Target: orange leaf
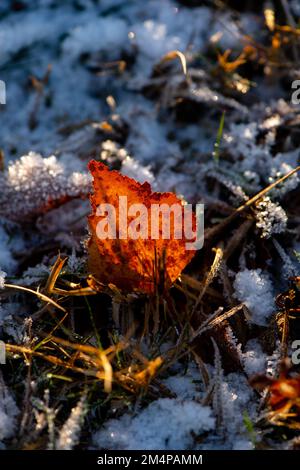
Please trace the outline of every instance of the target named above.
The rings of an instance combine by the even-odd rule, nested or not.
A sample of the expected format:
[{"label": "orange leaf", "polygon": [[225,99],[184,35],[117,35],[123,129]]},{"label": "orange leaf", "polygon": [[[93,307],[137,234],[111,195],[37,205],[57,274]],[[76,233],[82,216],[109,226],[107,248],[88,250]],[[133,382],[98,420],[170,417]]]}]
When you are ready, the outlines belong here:
[{"label": "orange leaf", "polygon": [[288,369],[285,369],[285,365],[283,362],[282,366],[282,370],[278,379],[272,377],[261,375],[253,377],[250,381],[251,385],[258,390],[263,390],[266,386],[269,392],[268,403],[274,413],[287,413],[293,407],[294,407],[300,410],[300,376],[290,377],[288,375]]},{"label": "orange leaf", "polygon": [[296,378],[289,378],[282,376],[272,384],[269,389],[270,393],[269,403],[272,409],[279,411],[288,409],[295,405],[300,408],[300,377]]},{"label": "orange leaf", "polygon": [[[141,184],[133,179],[122,175],[116,170],[110,171],[105,164],[92,160],[88,165],[94,179],[93,184],[94,192],[91,196],[92,213],[89,217],[89,223],[91,234],[88,246],[89,254],[89,271],[99,281],[105,284],[113,284],[123,291],[134,292],[154,293],[157,286],[163,284],[164,289],[169,288],[195,254],[195,250],[186,250],[186,240],[184,233],[180,240],[175,237],[176,227],[182,229],[184,204],[172,193],[164,193],[152,192],[151,187],[147,182]],[[147,237],[135,239],[124,237],[124,211],[119,213],[120,196],[127,196],[127,207],[131,208],[133,204],[143,204],[147,210],[146,217],[142,219],[147,228]],[[157,239],[151,238],[151,227],[154,220],[151,210],[153,204],[165,204],[168,209],[174,204],[179,205],[181,212],[171,216],[170,239],[163,238],[161,217],[159,217],[159,230]],[[99,237],[98,223],[104,220],[103,213],[98,216],[97,208],[103,204],[111,204],[116,210],[116,239]],[[126,227],[136,218],[125,213]],[[195,216],[193,213],[191,222],[194,230],[196,222]]]}]

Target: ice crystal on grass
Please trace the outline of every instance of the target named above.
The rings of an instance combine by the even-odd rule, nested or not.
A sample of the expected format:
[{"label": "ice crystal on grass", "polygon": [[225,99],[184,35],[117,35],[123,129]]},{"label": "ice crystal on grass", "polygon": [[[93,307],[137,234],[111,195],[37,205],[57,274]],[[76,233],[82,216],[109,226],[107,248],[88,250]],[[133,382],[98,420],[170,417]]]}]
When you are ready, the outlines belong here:
[{"label": "ice crystal on grass", "polygon": [[282,273],[285,279],[286,279],[290,277],[297,276],[298,272],[298,268],[297,263],[293,261],[280,244],[275,238],[273,242],[276,249],[281,259],[282,263]]},{"label": "ice crystal on grass", "polygon": [[83,395],[75,407],[71,410],[71,414],[63,426],[59,433],[59,436],[56,443],[56,449],[61,450],[72,450],[79,440],[84,417],[86,410],[86,406],[85,402],[87,396]]},{"label": "ice crystal on grass", "polygon": [[264,197],[261,201],[256,204],[257,213],[256,214],[256,226],[260,229],[262,238],[270,238],[274,234],[278,234],[283,232],[286,230],[287,222],[287,216],[283,208],[277,203],[272,202],[269,197]]},{"label": "ice crystal on grass", "polygon": [[67,263],[67,267],[68,271],[72,274],[81,272],[85,265],[86,261],[84,257],[80,257],[76,255],[76,251],[73,247],[72,253],[68,258]]},{"label": "ice crystal on grass", "polygon": [[39,264],[33,267],[30,267],[24,272],[21,281],[20,279],[20,284],[29,286],[38,284],[37,285],[41,284],[45,281],[46,281],[50,273],[50,268],[44,264]]},{"label": "ice crystal on grass", "polygon": [[208,175],[213,177],[214,178],[223,185],[233,194],[235,201],[239,203],[240,204],[244,202],[248,199],[243,189],[240,184],[238,184],[221,173],[219,169],[217,170],[219,171],[213,170],[208,172]]},{"label": "ice crystal on grass", "polygon": [[128,155],[123,161],[122,164],[121,172],[125,175],[138,181],[142,183],[146,181],[152,184],[152,188],[155,184],[153,186],[154,180],[154,176],[152,172],[151,171],[149,166],[144,166],[140,163]]},{"label": "ice crystal on grass", "polygon": [[49,451],[55,449],[55,419],[58,412],[58,409],[50,406],[50,394],[49,389],[44,390],[44,395],[43,399],[33,397],[32,401],[34,409],[33,410],[35,415],[37,419],[37,423],[38,427],[43,421],[46,426],[47,424],[48,432],[48,445],[47,447]]},{"label": "ice crystal on grass", "polygon": [[0,184],[1,188],[0,199],[0,215],[12,220],[19,221],[32,217],[37,216],[55,206],[74,198],[87,196],[90,189],[90,179],[88,175],[74,172],[68,175],[64,168],[57,160],[55,156],[44,158],[39,154],[30,151],[28,155],[21,157],[21,159],[9,165],[8,170],[0,175]]},{"label": "ice crystal on grass", "polygon": [[146,408],[133,417],[126,415],[122,416],[119,420],[115,419],[108,421],[101,430],[94,435],[94,445],[98,448],[130,450],[136,449],[151,450],[151,449],[166,450],[179,450],[191,448],[193,444],[192,432],[197,435],[213,429],[215,422],[209,407],[203,406],[196,402],[187,400],[183,401],[166,398],[153,402]]},{"label": "ice crystal on grass", "polygon": [[274,301],[274,295],[272,283],[268,275],[263,273],[261,269],[256,269],[252,270],[244,269],[237,274],[234,283],[235,293],[235,297],[245,304],[252,314],[251,321],[259,325],[264,325],[268,316],[271,315],[275,308]]}]

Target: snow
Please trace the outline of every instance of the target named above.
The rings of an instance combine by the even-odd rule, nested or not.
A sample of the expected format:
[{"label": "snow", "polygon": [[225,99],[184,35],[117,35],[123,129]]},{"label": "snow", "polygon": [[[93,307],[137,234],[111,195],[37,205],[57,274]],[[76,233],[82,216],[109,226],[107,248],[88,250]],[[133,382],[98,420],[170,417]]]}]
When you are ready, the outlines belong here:
[{"label": "snow", "polygon": [[189,400],[181,401],[182,400],[164,398],[153,402],[135,416],[125,415],[118,420],[114,419],[105,423],[102,429],[95,434],[93,440],[95,447],[99,449],[146,450],[178,450],[193,448],[193,441],[192,432],[197,435],[210,430],[214,429],[214,420],[210,408]]},{"label": "snow", "polygon": [[[255,411],[251,402],[251,398],[254,392],[250,389],[246,378],[237,373],[232,373],[227,376],[222,385],[222,394],[224,407],[223,408],[223,415],[225,432],[234,446],[236,443],[236,438],[243,436],[247,437],[247,435],[244,423],[244,412],[246,411],[251,415]],[[249,447],[249,442],[245,445]]]},{"label": "snow", "polygon": [[198,368],[191,362],[188,368],[185,372],[181,367],[177,372],[176,375],[171,375],[167,378],[163,380],[163,382],[171,392],[176,394],[176,396],[182,399],[192,400],[198,398],[202,397],[202,384],[200,384],[200,373]]},{"label": "snow", "polygon": [[235,297],[245,304],[250,311],[251,315],[251,322],[261,325],[265,325],[268,317],[275,311],[274,296],[274,292],[272,283],[268,275],[260,269],[248,270],[250,269],[245,269],[238,272],[234,281]]},{"label": "snow", "polygon": [[0,175],[0,182],[2,189],[0,196],[0,215],[12,220],[18,221],[27,217],[28,218],[41,213],[43,208],[62,199],[70,199],[82,196],[88,196],[90,189],[90,175],[76,172],[66,175],[64,166],[58,162],[54,155],[44,159],[41,155],[34,152],[29,152],[29,154],[21,157],[20,160],[10,164],[7,171]]},{"label": "snow", "polygon": [[153,184],[155,179],[153,174],[149,166],[144,166],[129,156],[128,156],[123,160],[121,170],[122,174],[123,174],[131,178],[133,178],[142,183],[146,181]]},{"label": "snow", "polygon": [[5,447],[3,441],[8,438],[12,436],[15,430],[16,423],[16,419],[18,412],[15,402],[13,398],[9,392],[3,381],[2,374],[0,376],[0,449]]},{"label": "snow", "polygon": [[242,355],[242,359],[245,371],[249,377],[250,377],[256,374],[263,373],[266,371],[267,358],[265,353],[262,351],[262,347],[256,339],[248,340],[244,353]]},{"label": "snow", "polygon": [[148,104],[146,110],[141,111],[136,105],[134,109],[136,126],[135,125],[127,141],[127,147],[131,155],[136,155],[141,162],[148,164],[154,161],[159,161],[161,158],[165,159],[169,156],[173,156],[179,153],[179,150],[176,144],[171,142],[167,138],[167,129],[157,121],[153,119],[154,111]]},{"label": "snow", "polygon": [[47,12],[44,12],[39,15],[39,21],[36,21],[36,15],[33,11],[29,13],[19,15],[15,18],[9,18],[1,22],[0,39],[0,45],[2,53],[0,61],[2,65],[10,59],[15,54],[21,50],[19,49],[27,48],[39,42],[45,41],[46,43],[52,42],[55,37],[60,34],[63,27],[64,20],[64,16],[57,18],[54,24],[50,22]]},{"label": "snow", "polygon": [[[184,52],[188,47],[199,50],[203,47],[205,39],[207,35],[207,25],[210,23],[212,15],[209,9],[204,7],[195,8],[192,11],[185,8],[177,8],[172,1],[166,0],[160,3],[159,11],[156,11],[155,19],[147,19],[143,22],[132,26],[130,32],[130,37],[133,45],[137,48],[138,54],[138,63],[143,64],[144,72],[150,71],[150,67],[153,63],[158,61],[168,52],[174,50],[179,50]],[[150,2],[150,8],[155,6],[157,2]],[[185,29],[188,22],[189,28]]]},{"label": "snow", "polygon": [[281,277],[284,279],[289,279],[290,277],[297,276],[299,269],[299,263],[295,257],[291,257],[284,249],[279,242],[275,239],[274,238],[273,242],[276,249],[280,257],[281,265]]},{"label": "snow", "polygon": [[85,24],[80,25],[71,30],[69,36],[64,41],[62,46],[64,53],[73,59],[78,57],[84,53],[91,53],[99,51],[112,54],[112,58],[114,55],[116,50],[120,50],[124,47],[125,49],[127,38],[127,25],[125,21],[117,18],[115,19],[110,17],[108,18],[97,18]]}]

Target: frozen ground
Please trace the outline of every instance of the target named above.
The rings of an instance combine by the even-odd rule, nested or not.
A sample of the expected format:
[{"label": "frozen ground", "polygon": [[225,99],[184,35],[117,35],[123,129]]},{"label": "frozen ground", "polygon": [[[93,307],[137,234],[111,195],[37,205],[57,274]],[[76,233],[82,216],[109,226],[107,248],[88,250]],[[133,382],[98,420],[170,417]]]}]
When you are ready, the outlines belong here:
[{"label": "frozen ground", "polygon": [[[91,187],[86,165],[91,158],[101,158],[111,166],[140,181],[149,181],[156,190],[173,191],[194,203],[200,201],[206,204],[210,223],[215,223],[256,193],[299,164],[299,105],[291,105],[290,82],[300,74],[296,66],[280,72],[261,73],[268,63],[240,71],[241,76],[228,75],[224,81],[217,67],[217,50],[221,54],[230,48],[236,58],[251,36],[258,43],[266,43],[268,33],[261,8],[217,9],[212,2],[194,2],[198,7],[187,6],[190,2],[170,0],[64,0],[26,0],[13,2],[2,0],[0,7],[0,79],[6,83],[6,105],[0,105],[0,290],[6,282],[36,288],[44,282],[59,251],[70,256],[67,269],[70,273],[84,269],[86,256],[81,243],[87,234],[85,217],[89,210],[88,202],[76,199],[86,195]],[[238,302],[245,303],[247,333],[242,339],[228,323],[228,333],[241,367],[236,370],[217,365],[218,353],[206,364],[214,387],[210,392],[215,396],[210,400],[198,368],[191,358],[184,366],[180,361],[160,378],[171,395],[125,405],[120,413],[112,408],[110,412],[87,410],[82,399],[68,408],[71,416],[55,430],[59,436],[42,440],[41,447],[71,448],[78,444],[83,448],[132,449],[200,449],[205,448],[247,449],[255,447],[255,440],[245,423],[257,421],[261,400],[246,380],[256,373],[275,373],[278,361],[278,343],[269,351],[260,337],[276,309],[274,297],[288,287],[287,277],[299,275],[299,206],[299,178],[294,175],[260,202],[255,209],[253,235],[248,237],[226,272],[227,287],[218,306],[227,310]],[[30,392],[32,418],[26,415],[17,382],[29,380],[26,375],[14,376],[16,363],[12,360],[0,379],[0,447],[17,448],[19,437],[26,448],[26,433],[37,440],[45,431],[54,410],[50,384],[33,376]],[[28,345],[40,332],[30,314],[37,309],[32,298],[4,295],[0,301],[0,338],[18,345]],[[219,158],[212,157],[221,117],[225,109],[225,124]],[[181,51],[187,60],[187,78],[177,55],[173,60],[162,60],[167,53],[174,50]],[[289,8],[297,23],[300,13],[297,1],[290,1]],[[53,211],[48,211],[48,201],[53,201]],[[283,445],[271,440],[270,447]],[[84,439],[79,438],[84,426]]]}]

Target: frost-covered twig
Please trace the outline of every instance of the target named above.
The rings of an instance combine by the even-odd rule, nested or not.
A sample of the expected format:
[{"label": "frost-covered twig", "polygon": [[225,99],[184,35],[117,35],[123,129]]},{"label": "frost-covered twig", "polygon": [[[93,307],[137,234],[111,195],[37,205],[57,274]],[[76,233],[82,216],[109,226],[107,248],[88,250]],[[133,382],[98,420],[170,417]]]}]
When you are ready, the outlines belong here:
[{"label": "frost-covered twig", "polygon": [[81,429],[86,411],[87,411],[86,402],[86,394],[83,394],[76,406],[72,409],[69,417],[64,424],[59,432],[59,435],[56,441],[56,449],[61,450],[72,450],[77,444],[79,440],[80,436]]}]

